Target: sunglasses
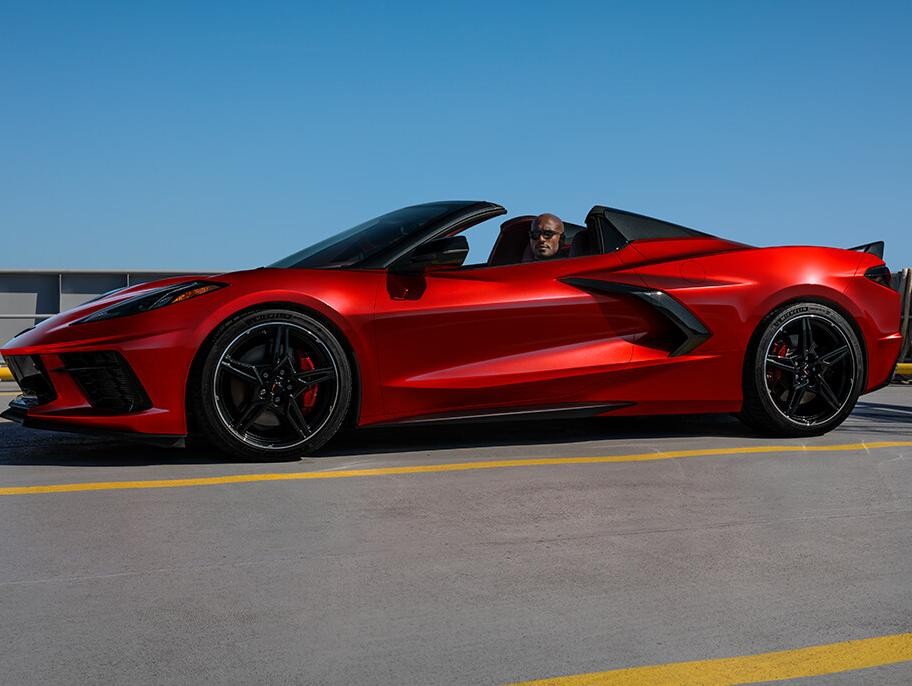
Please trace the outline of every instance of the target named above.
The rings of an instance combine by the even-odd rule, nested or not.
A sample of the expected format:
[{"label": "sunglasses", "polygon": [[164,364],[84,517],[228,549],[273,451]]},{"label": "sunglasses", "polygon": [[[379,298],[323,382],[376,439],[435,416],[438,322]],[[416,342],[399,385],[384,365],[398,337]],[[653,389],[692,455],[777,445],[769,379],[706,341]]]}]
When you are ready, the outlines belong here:
[{"label": "sunglasses", "polygon": [[529,233],[530,239],[536,240],[540,237],[544,237],[546,240],[550,240],[556,236],[561,235],[561,233],[556,231],[548,230],[532,229]]}]

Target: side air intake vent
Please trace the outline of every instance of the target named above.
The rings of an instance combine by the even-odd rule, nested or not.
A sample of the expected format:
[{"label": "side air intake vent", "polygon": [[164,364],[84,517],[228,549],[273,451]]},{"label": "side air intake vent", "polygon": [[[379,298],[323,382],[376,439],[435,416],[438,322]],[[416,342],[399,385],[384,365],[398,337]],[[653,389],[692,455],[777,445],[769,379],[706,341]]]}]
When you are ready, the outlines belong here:
[{"label": "side air intake vent", "polygon": [[93,408],[112,413],[123,413],[138,412],[151,407],[151,402],[132,370],[120,354],[112,351],[105,352],[67,353],[61,355],[65,370],[70,373]]},{"label": "side air intake vent", "polygon": [[565,283],[581,290],[617,295],[628,295],[639,299],[652,307],[679,330],[683,337],[679,345],[669,353],[671,357],[687,354],[703,343],[712,335],[706,327],[693,313],[677,300],[663,291],[590,278],[569,277],[560,280]]}]

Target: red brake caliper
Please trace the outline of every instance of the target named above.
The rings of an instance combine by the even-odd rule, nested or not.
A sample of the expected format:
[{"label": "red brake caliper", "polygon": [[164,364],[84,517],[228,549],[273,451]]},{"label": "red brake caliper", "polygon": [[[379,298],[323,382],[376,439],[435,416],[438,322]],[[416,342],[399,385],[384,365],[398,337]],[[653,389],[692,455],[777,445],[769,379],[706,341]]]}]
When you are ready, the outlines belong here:
[{"label": "red brake caliper", "polygon": [[[317,384],[308,389],[299,396],[299,402],[305,416],[312,410],[316,403],[319,388]],[[299,354],[299,369],[303,371],[313,370],[315,366],[309,355],[303,354]]]},{"label": "red brake caliper", "polygon": [[[780,340],[770,351],[775,355],[781,357],[787,357],[789,350],[788,344],[784,341]],[[778,368],[773,368],[769,371],[772,382],[779,382],[783,374],[783,370]]]}]

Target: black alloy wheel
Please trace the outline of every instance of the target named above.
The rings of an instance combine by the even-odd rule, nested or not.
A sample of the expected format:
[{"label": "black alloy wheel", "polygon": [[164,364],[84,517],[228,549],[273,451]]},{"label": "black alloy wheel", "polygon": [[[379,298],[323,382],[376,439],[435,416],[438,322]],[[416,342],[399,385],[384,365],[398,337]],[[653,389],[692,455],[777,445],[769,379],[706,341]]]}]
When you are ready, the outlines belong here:
[{"label": "black alloy wheel", "polygon": [[301,313],[285,310],[268,310],[248,314],[224,326],[214,339],[201,372],[199,393],[191,397],[192,407],[206,438],[217,447],[238,457],[262,460],[300,457],[319,448],[338,431],[349,409],[352,395],[352,375],[347,356],[335,336],[319,321]]},{"label": "black alloy wheel", "polygon": [[762,334],[748,355],[747,364],[752,366],[745,371],[744,407],[740,416],[746,423],[762,431],[785,436],[804,436],[821,434],[839,425],[853,409],[864,383],[864,358],[858,337],[844,316],[828,306],[816,303],[798,303],[775,313],[767,320]]}]

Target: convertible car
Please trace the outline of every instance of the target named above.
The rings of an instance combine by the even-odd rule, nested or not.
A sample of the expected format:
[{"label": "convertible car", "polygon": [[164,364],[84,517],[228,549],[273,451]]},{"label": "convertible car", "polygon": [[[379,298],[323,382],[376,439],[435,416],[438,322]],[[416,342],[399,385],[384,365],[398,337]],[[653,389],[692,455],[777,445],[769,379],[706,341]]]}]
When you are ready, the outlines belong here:
[{"label": "convertible car", "polygon": [[820,247],[752,247],[659,220],[602,206],[592,207],[581,224],[566,223],[562,250],[551,260],[530,259],[531,215],[505,221],[485,262],[465,265],[469,247],[464,231],[507,212],[492,202],[446,201],[408,207],[380,216],[263,268],[219,275],[173,278],[118,290],[47,320],[13,338],[1,351],[23,392],[2,416],[32,427],[58,430],[123,432],[179,442],[190,435],[244,459],[289,459],[318,449],[343,427],[502,419],[686,413],[735,413],[755,431],[780,436],[806,436],[830,431],[848,417],[858,397],[889,382],[901,347],[899,294],[892,290],[880,243],[849,250]]}]

